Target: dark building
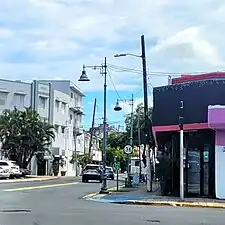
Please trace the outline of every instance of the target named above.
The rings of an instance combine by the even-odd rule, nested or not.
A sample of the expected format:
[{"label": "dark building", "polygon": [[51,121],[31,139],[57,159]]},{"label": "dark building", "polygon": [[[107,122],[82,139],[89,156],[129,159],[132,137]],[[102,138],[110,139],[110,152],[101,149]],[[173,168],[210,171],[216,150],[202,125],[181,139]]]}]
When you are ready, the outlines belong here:
[{"label": "dark building", "polygon": [[[225,182],[222,178],[223,176],[221,171],[225,169],[225,165],[223,169],[225,162],[225,75],[224,71],[215,73],[196,75],[185,75],[178,78],[172,79],[172,84],[165,86],[153,88],[153,128],[158,148],[168,151],[171,161],[172,172],[171,179],[171,186],[172,190],[175,194],[179,193],[179,163],[180,159],[179,152],[179,118],[181,115],[184,119],[184,170],[185,192],[186,196],[196,195],[201,196],[207,196],[221,198],[225,198]],[[180,102],[183,101],[183,109],[180,109]]]}]

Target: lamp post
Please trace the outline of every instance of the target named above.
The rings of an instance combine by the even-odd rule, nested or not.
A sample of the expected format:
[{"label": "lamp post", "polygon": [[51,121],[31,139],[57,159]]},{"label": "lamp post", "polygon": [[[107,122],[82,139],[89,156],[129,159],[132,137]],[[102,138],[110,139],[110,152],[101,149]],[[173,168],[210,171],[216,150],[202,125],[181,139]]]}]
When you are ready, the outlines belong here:
[{"label": "lamp post", "polygon": [[184,164],[183,160],[184,154],[184,131],[183,126],[184,122],[183,111],[184,105],[183,101],[180,101],[180,112],[181,110],[179,118],[180,136],[180,200],[183,200],[184,198]]},{"label": "lamp post", "polygon": [[[132,93],[132,97],[131,99],[121,100],[118,99],[115,107],[114,108],[115,111],[121,111],[122,109],[123,108],[119,105],[119,101],[128,102],[130,103],[131,107],[131,119],[130,136],[130,145],[132,148],[133,150],[133,121],[134,113],[133,115],[134,107],[134,102],[133,95]],[[127,160],[127,180],[129,185],[131,185],[130,174],[131,171],[130,170],[129,163],[130,165],[130,155],[129,153]]]},{"label": "lamp post", "polygon": [[[147,70],[146,63],[145,46],[145,42],[144,35],[142,35],[141,38],[141,50],[142,54],[141,55],[131,54],[133,53],[117,54],[113,56],[115,57],[132,56],[141,58],[142,59],[143,75],[143,82],[144,100],[144,118],[145,124],[144,128],[145,138],[145,150],[148,143],[150,148],[154,148],[155,146],[154,139],[152,135],[152,126],[151,120],[148,115],[148,105],[147,86]],[[151,165],[151,161],[149,158],[150,162],[149,168],[150,180],[150,186],[148,189],[148,191],[152,192],[152,176]]]},{"label": "lamp post", "polygon": [[87,66],[83,65],[83,68],[82,73],[79,80],[77,81],[90,81],[90,80],[87,75],[85,68],[99,69],[101,75],[104,75],[104,107],[103,126],[103,181],[101,187],[100,193],[107,193],[107,185],[106,170],[106,156],[107,138],[107,130],[106,124],[107,126],[106,113],[106,107],[107,109],[106,103],[106,99],[107,81],[107,63],[106,56],[104,62],[102,65],[98,66]]}]

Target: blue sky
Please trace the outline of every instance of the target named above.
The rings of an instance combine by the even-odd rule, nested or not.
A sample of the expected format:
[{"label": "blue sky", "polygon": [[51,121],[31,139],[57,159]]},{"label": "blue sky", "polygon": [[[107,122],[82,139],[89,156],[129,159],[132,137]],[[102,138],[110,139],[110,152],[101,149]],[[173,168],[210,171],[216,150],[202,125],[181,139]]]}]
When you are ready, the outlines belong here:
[{"label": "blue sky", "polygon": [[[140,35],[145,34],[148,71],[149,95],[149,104],[152,105],[152,86],[166,85],[169,74],[175,77],[181,74],[225,70],[225,44],[224,40],[225,30],[225,4],[224,0],[191,0],[187,1],[175,0],[64,0],[9,0],[0,2],[0,62],[1,78],[8,79],[20,79],[24,81],[30,81],[34,79],[70,79],[85,92],[84,106],[86,115],[84,119],[84,128],[91,124],[91,117],[93,106],[92,101],[97,97],[97,119],[102,117],[103,80],[98,71],[87,70],[91,82],[83,84],[77,82],[81,72],[83,64],[90,65],[101,65],[107,56],[108,67],[112,81],[108,78],[108,85],[107,120],[113,124],[123,124],[124,116],[131,110],[128,105],[121,103],[123,107],[123,112],[114,112],[113,107],[118,97],[116,91],[119,93],[121,99],[129,99],[134,92],[135,106],[143,100],[142,89],[141,60],[133,57],[114,58],[113,55],[117,53],[131,53],[140,54]],[[133,69],[129,73],[118,67]],[[95,122],[100,123],[100,118]]]}]

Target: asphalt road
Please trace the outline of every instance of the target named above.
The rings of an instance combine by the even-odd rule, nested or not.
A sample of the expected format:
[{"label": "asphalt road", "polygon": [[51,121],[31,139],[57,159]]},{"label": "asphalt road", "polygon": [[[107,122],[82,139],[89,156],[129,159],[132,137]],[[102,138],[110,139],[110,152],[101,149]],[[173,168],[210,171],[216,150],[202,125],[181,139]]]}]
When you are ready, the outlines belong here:
[{"label": "asphalt road", "polygon": [[[90,224],[95,225],[141,225],[145,224],[174,225],[224,225],[225,210],[192,208],[157,207],[144,206],[117,205],[88,201],[81,198],[85,194],[98,191],[100,187],[100,183],[82,183],[78,180],[69,178],[59,180],[40,182],[32,182],[0,184],[0,225],[86,225]],[[13,212],[13,210],[31,210],[27,212]],[[109,186],[115,186],[115,181],[109,181]]]}]

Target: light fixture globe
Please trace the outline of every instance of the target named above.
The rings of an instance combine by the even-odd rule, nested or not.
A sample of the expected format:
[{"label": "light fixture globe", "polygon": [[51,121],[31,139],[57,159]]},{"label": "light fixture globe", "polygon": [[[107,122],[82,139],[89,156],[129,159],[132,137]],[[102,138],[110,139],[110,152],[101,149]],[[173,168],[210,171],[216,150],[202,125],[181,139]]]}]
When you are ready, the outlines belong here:
[{"label": "light fixture globe", "polygon": [[116,105],[114,108],[115,111],[121,111],[122,109],[122,107],[120,107],[118,99]]}]

